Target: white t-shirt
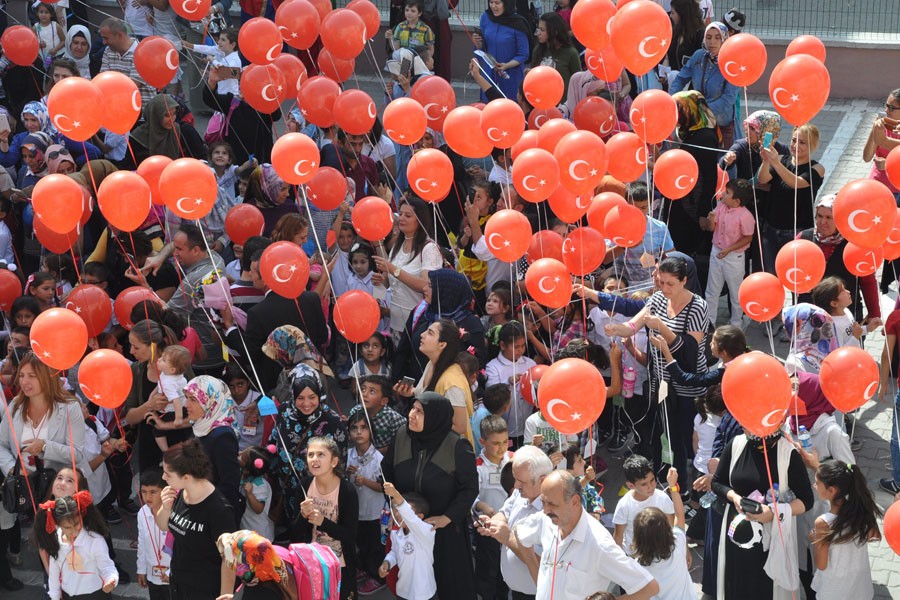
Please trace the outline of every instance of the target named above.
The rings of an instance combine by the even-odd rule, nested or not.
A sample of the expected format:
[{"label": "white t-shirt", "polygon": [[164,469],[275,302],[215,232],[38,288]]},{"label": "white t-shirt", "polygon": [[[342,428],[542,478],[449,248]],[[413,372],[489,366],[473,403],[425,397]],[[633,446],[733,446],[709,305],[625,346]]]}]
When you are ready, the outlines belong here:
[{"label": "white t-shirt", "polygon": [[694,430],[698,436],[698,446],[693,463],[695,468],[701,473],[708,474],[707,463],[711,459],[712,449],[715,438],[716,431],[723,417],[715,415],[708,414],[706,421],[702,422],[699,413],[694,420]]},{"label": "white t-shirt", "polygon": [[[183,396],[184,387],[187,386],[187,378],[182,374],[176,375],[172,375],[164,373],[158,373],[159,380],[157,389],[166,396],[168,403],[165,412],[175,412],[174,401]],[[182,407],[185,405],[182,401]]]},{"label": "white t-shirt", "polygon": [[833,316],[833,320],[835,332],[838,339],[838,345],[842,346],[860,347],[860,340],[853,336],[853,327],[855,320],[851,312],[845,308],[844,314],[837,316]]},{"label": "white t-shirt", "polygon": [[[523,442],[531,445],[534,435],[543,435],[543,441],[540,449],[549,455],[558,451],[565,452],[568,448],[570,444],[578,445],[578,435],[566,435],[562,434],[553,428],[542,416],[540,412],[535,412],[526,419],[524,430]],[[560,461],[555,468],[558,470],[565,470],[566,466],[566,461]]]},{"label": "white t-shirt", "polygon": [[248,447],[253,446],[263,446],[263,418],[258,416],[256,424],[248,424],[245,422],[246,418],[246,410],[256,402],[262,396],[258,391],[250,389],[244,401],[237,405],[234,414],[236,425],[239,432],[239,450],[243,450]]},{"label": "white t-shirt", "polygon": [[[394,257],[390,259],[393,265],[417,277],[427,277],[427,272],[441,268],[443,260],[440,250],[435,242],[429,241],[416,257],[401,248]],[[404,284],[391,274],[390,279],[390,288],[392,292],[390,308],[390,321],[392,330],[403,331],[409,314],[423,299],[423,295]]]},{"label": "white t-shirt", "polygon": [[643,501],[637,501],[634,497],[634,493],[632,489],[620,499],[616,507],[613,519],[615,525],[624,525],[623,548],[627,554],[631,556],[631,546],[633,535],[633,525],[635,517],[644,509],[650,507],[657,507],[667,515],[674,515],[674,506],[670,497],[661,490],[657,489],[649,498]]},{"label": "white t-shirt", "polygon": [[[271,486],[265,477],[259,477],[252,480],[252,492],[255,498],[264,504],[263,511],[257,514],[248,503],[244,511],[241,521],[241,529],[255,531],[270,541],[274,539],[274,522],[269,518],[269,514],[272,497],[272,491]],[[241,490],[244,493],[243,484]]]},{"label": "white t-shirt", "polygon": [[[384,456],[372,444],[361,457],[356,447],[349,448],[347,463],[348,467],[353,466],[358,468],[356,475],[371,480],[377,480],[381,473],[381,463]],[[356,485],[359,504],[359,521],[376,521],[380,519],[385,500],[384,495],[363,485]]]},{"label": "white t-shirt", "polygon": [[660,593],[654,596],[653,600],[696,600],[697,594],[694,589],[690,574],[688,570],[686,557],[687,545],[685,533],[682,529],[675,527],[673,531],[675,542],[675,547],[672,554],[666,561],[656,561],[645,567],[657,581],[659,585]]}]

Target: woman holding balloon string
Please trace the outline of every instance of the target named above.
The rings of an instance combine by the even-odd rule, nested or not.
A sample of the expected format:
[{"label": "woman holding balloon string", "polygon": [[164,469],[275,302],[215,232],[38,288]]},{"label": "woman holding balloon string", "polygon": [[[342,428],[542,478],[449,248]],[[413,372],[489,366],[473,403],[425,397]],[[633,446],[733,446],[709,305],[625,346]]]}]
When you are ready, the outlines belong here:
[{"label": "woman holding balloon string", "polygon": [[[480,59],[484,71],[491,72],[495,84],[507,99],[515,99],[524,80],[524,66],[530,58],[530,39],[533,33],[526,19],[517,13],[514,0],[489,0],[488,9],[482,14],[479,25],[481,33],[474,33],[472,37],[475,48],[492,56],[496,62],[493,66]],[[481,101],[487,101],[483,93]]]}]

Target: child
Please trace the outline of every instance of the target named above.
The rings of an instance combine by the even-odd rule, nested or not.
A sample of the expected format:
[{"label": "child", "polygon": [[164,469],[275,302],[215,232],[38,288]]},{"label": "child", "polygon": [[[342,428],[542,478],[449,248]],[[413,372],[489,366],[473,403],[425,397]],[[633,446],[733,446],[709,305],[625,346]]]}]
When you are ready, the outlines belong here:
[{"label": "child", "polygon": [[0,261],[6,262],[6,269],[16,271],[16,262],[12,244],[12,237],[8,225],[4,222],[11,209],[11,201],[7,198],[0,197]]},{"label": "child", "polygon": [[[476,409],[471,419],[471,427],[473,432],[480,431],[482,421],[487,417],[491,415],[500,416],[502,419],[502,414],[508,411],[511,403],[511,391],[510,386],[504,383],[497,383],[486,388],[482,402]],[[481,439],[476,440],[475,449],[476,453],[481,453],[482,449]]]},{"label": "child", "polygon": [[390,377],[391,373],[391,365],[387,357],[390,341],[384,334],[376,331],[368,340],[359,346],[361,357],[351,368],[349,372],[349,378],[361,379],[371,375],[379,375],[385,377]]},{"label": "child", "polygon": [[[168,403],[161,420],[167,422],[173,422],[177,425],[181,425],[184,417],[183,392],[184,388],[187,384],[185,373],[191,364],[190,353],[184,346],[170,345],[163,350],[157,362],[159,380],[157,391],[165,395]],[[164,452],[168,450],[167,433],[164,429],[154,429],[154,437],[159,448]]]},{"label": "child", "polygon": [[[26,284],[25,294],[32,297],[38,302],[37,313],[33,313],[32,321],[40,312],[56,306],[56,287],[57,279],[52,275],[45,272],[37,272],[28,277]],[[15,302],[12,312],[15,312]],[[22,325],[30,327],[30,321],[27,325]]]},{"label": "child", "polygon": [[167,534],[158,528],[154,516],[161,506],[161,493],[165,486],[161,467],[150,467],[140,473],[140,493],[143,504],[137,516],[137,580],[140,587],[148,588],[150,600],[167,600],[170,596],[168,586],[171,555],[163,550]]},{"label": "child", "polygon": [[217,198],[210,213],[203,219],[204,233],[210,241],[212,249],[218,253],[222,254],[228,241],[224,225],[228,211],[238,204],[235,192],[235,186],[241,174],[252,171],[259,164],[254,157],[239,166],[234,165],[234,153],[232,147],[225,140],[212,143],[209,147],[209,164],[215,174],[218,186]]},{"label": "child", "polygon": [[543,417],[539,409],[527,418],[524,429],[524,444],[533,445],[549,456],[556,470],[566,470],[565,453],[570,446],[579,447],[579,435],[568,435],[562,434],[550,425]]},{"label": "child", "polygon": [[266,477],[269,473],[271,462],[275,454],[275,448],[273,444],[270,448],[263,448],[259,446],[252,446],[241,452],[242,472],[241,484],[242,491],[246,498],[247,504],[241,519],[240,528],[255,531],[270,541],[274,540],[274,524],[269,515],[272,499],[272,488]]},{"label": "child", "polygon": [[839,277],[827,277],[814,287],[812,291],[812,302],[826,311],[833,317],[834,327],[839,346],[846,346],[861,347],[861,338],[866,332],[870,333],[878,328],[881,323],[879,319],[871,319],[865,328],[857,322],[849,309],[852,303],[851,293]]},{"label": "child", "polygon": [[88,477],[88,488],[92,496],[102,499],[98,506],[108,524],[117,524],[122,522],[122,517],[111,504],[115,497],[109,494],[112,490],[109,474],[105,461],[110,456],[116,451],[124,451],[127,445],[124,439],[111,439],[109,432],[102,422],[90,414],[87,404],[81,403],[82,412],[84,419],[85,429],[83,449],[85,458],[89,462],[90,470]]},{"label": "child", "polygon": [[[512,160],[510,151],[495,147],[491,152],[491,156],[493,161],[493,166],[489,174],[489,181],[498,184],[504,188],[512,188],[512,181],[511,170]],[[512,208],[513,204],[511,195],[515,192],[503,190],[511,196],[507,199],[507,205],[501,208]]]},{"label": "child", "polygon": [[727,407],[722,396],[720,384],[714,384],[707,388],[706,397],[698,397],[696,401],[697,414],[694,419],[693,445],[695,454],[693,464],[700,476],[709,480],[704,482],[706,488],[711,482],[713,473],[708,469],[708,464],[712,457],[713,447],[717,431]]},{"label": "child", "polygon": [[389,571],[396,565],[399,569],[396,594],[406,600],[427,600],[435,596],[437,589],[433,567],[434,549],[436,530],[423,520],[429,511],[428,502],[418,493],[408,493],[405,499],[396,489],[392,483],[384,482],[384,492],[391,499],[394,517],[397,527],[390,532],[391,549],[379,569],[379,576],[386,577]]},{"label": "child", "polygon": [[[486,287],[487,263],[476,257],[472,249],[472,231],[468,224],[468,218],[477,219],[482,230],[491,215],[494,203],[500,196],[499,186],[491,184],[485,180],[479,179],[474,182],[469,190],[465,205],[465,214],[459,227],[458,234],[449,241],[458,249],[458,270],[470,280],[472,289],[476,299],[476,304],[483,305],[486,300],[485,293]],[[496,197],[492,197],[492,188],[496,193]]]},{"label": "child", "polygon": [[66,297],[71,290],[79,283],[79,275],[75,267],[72,257],[67,254],[51,254],[44,257],[41,270],[53,276],[57,280],[56,293],[57,299],[62,299]]},{"label": "child", "polygon": [[[237,31],[233,29],[228,29],[221,32],[218,37],[215,46],[194,44],[182,40],[182,47],[196,53],[206,55],[213,68],[223,67],[240,70],[242,66],[238,50],[238,38]],[[217,84],[216,93],[220,95],[232,94],[236,97],[240,94],[238,77],[221,78]]]},{"label": "child", "polygon": [[75,494],[41,504],[40,508],[47,513],[44,531],[36,530],[35,534],[39,547],[47,552],[50,557],[49,565],[48,592],[50,600],[61,600],[64,594],[67,598],[80,596],[107,597],[117,585],[119,577],[115,565],[110,558],[104,537],[108,534],[106,524],[94,517],[95,513],[87,511],[93,505],[90,492],[82,490]]},{"label": "child", "polygon": [[385,32],[385,37],[391,44],[393,50],[404,48],[412,49],[418,46],[424,46],[429,50],[429,56],[433,55],[435,40],[434,34],[429,26],[420,20],[424,10],[424,4],[422,0],[406,0],[404,4],[404,14],[405,20],[397,25],[393,30],[389,29]]},{"label": "child", "polygon": [[511,405],[504,417],[509,427],[509,434],[513,444],[513,449],[520,447],[523,442],[530,442],[529,436],[525,436],[525,422],[532,413],[532,406],[522,398],[517,389],[519,380],[527,370],[536,365],[535,361],[525,356],[526,344],[526,335],[523,325],[517,322],[509,322],[502,326],[499,333],[500,353],[496,358],[488,362],[485,369],[486,373],[486,384],[489,386],[500,383],[509,385],[511,394]]},{"label": "child", "polygon": [[[382,318],[378,325],[378,330],[385,331],[390,329],[388,320],[390,313],[390,290],[386,290],[383,286],[375,286],[371,278],[376,270],[374,258],[374,252],[371,246],[360,241],[352,245],[348,255],[351,269],[347,282],[347,290],[361,290],[376,298],[379,303],[380,310]],[[380,293],[380,297],[375,294]],[[386,375],[390,375],[389,371]]]},{"label": "child", "polygon": [[568,24],[570,24],[572,11],[577,0],[573,1],[567,0],[557,0],[553,8],[554,11]]},{"label": "child", "polygon": [[736,179],[728,182],[717,206],[708,216],[709,227],[713,232],[713,250],[710,256],[709,272],[706,290],[706,299],[711,320],[714,325],[718,311],[718,303],[723,284],[727,285],[731,303],[731,324],[741,327],[743,313],[739,299],[738,291],[745,274],[745,266],[744,253],[748,248],[755,230],[755,221],[753,215],[746,207],[753,199],[753,188],[751,183],[744,179]]},{"label": "child", "polygon": [[674,522],[674,506],[672,501],[666,493],[656,487],[657,482],[653,467],[647,458],[637,455],[633,455],[624,461],[623,468],[626,481],[625,485],[629,490],[619,501],[616,507],[613,519],[615,525],[614,538],[617,544],[621,546],[630,557],[633,551],[632,545],[635,517],[644,509],[648,507],[655,507],[660,509],[666,514],[670,527]]},{"label": "child", "polygon": [[372,442],[376,449],[383,454],[393,441],[399,429],[406,426],[407,422],[406,418],[392,408],[386,405],[393,394],[392,382],[382,375],[368,375],[361,382],[362,400],[362,405],[358,404],[352,408],[349,414],[351,418],[360,411],[365,410],[368,415],[373,429]]},{"label": "child", "polygon": [[[508,496],[500,482],[502,468],[512,460],[513,453],[509,451],[509,435],[506,422],[499,415],[489,415],[481,421],[479,430],[481,451],[476,460],[476,467],[478,475],[479,492],[475,502],[473,512],[491,517],[502,507]],[[478,535],[475,540],[475,568],[477,589],[482,598],[506,597],[508,589],[500,574],[500,564],[501,546],[498,541],[490,537]]]},{"label": "child", "polygon": [[381,517],[384,506],[381,471],[382,453],[377,450],[372,442],[372,435],[365,411],[358,411],[349,418],[347,424],[352,445],[348,453],[347,472],[349,478],[356,486],[359,497],[359,517],[357,543],[359,553],[360,569],[369,575],[367,579],[358,584],[360,595],[369,595],[385,586],[378,574],[378,568],[384,555],[384,546],[381,542]]},{"label": "child", "polygon": [[482,319],[482,323],[486,331],[490,332],[495,327],[501,326],[508,322],[512,317],[512,303],[510,291],[502,288],[495,288],[488,294]]},{"label": "child", "polygon": [[341,600],[356,598],[357,586],[356,582],[357,562],[356,542],[359,511],[358,496],[354,485],[341,476],[341,451],[333,438],[315,437],[308,441],[306,453],[307,468],[313,479],[307,478],[303,483],[307,487],[306,498],[301,504],[301,517],[292,529],[291,539],[324,544],[334,551],[341,563]]},{"label": "child", "polygon": [[[604,487],[599,483],[599,489],[593,485],[596,479],[596,472],[593,466],[587,464],[586,458],[582,455],[577,446],[569,446],[565,453],[566,470],[579,481],[582,491],[581,497],[582,505],[588,513],[598,519],[605,513],[605,507],[601,494]],[[588,460],[596,449],[596,443],[589,450],[592,454],[587,456]]]},{"label": "child", "polygon": [[55,19],[55,10],[50,4],[42,2],[37,7],[35,11],[38,22],[33,27],[39,41],[40,53],[45,68],[49,69],[50,64],[53,58],[59,54],[65,44],[65,33],[62,26]]},{"label": "child", "polygon": [[243,450],[252,446],[260,446],[263,442],[263,430],[262,423],[257,406],[257,401],[261,398],[261,394],[252,388],[246,372],[233,360],[226,367],[224,380],[228,386],[235,404],[235,422],[239,432],[239,450]]},{"label": "child", "polygon": [[815,522],[815,527],[809,534],[809,539],[813,546],[813,558],[817,569],[812,582],[812,588],[820,600],[852,598],[863,600],[871,599],[874,595],[867,543],[881,538],[876,519],[883,514],[868,488],[866,479],[859,466],[845,463],[836,459],[820,464],[815,477],[815,489],[819,498],[830,502],[830,511],[818,517]]},{"label": "child", "polygon": [[682,385],[700,386],[707,387],[721,382],[726,366],[736,358],[748,351],[746,340],[744,333],[739,327],[731,325],[724,325],[719,327],[714,331],[710,346],[711,352],[714,357],[719,359],[721,365],[705,373],[688,373],[682,370],[675,360],[664,339],[659,334],[652,334],[650,340],[651,344],[661,351],[666,361],[665,369],[669,372],[672,382]]},{"label": "child", "polygon": [[634,537],[630,549],[635,560],[650,572],[660,585],[661,597],[671,600],[695,600],[697,596],[689,572],[690,560],[684,528],[684,511],[677,485],[678,477],[676,468],[670,468],[667,477],[672,502],[675,507],[675,526],[663,511],[656,507],[647,507],[640,511],[634,519]]}]

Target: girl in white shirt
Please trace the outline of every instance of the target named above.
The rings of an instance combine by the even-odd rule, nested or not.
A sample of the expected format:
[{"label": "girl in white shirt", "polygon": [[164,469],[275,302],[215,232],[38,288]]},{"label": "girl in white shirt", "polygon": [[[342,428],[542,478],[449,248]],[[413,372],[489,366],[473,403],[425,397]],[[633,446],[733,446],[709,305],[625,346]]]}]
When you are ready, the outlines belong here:
[{"label": "girl in white shirt", "polygon": [[247,500],[247,505],[241,520],[241,529],[255,531],[270,541],[274,539],[274,522],[270,519],[269,514],[272,498],[272,489],[267,477],[274,454],[275,447],[264,448],[257,446],[252,446],[241,452],[241,458],[243,471],[241,484],[243,493]]}]

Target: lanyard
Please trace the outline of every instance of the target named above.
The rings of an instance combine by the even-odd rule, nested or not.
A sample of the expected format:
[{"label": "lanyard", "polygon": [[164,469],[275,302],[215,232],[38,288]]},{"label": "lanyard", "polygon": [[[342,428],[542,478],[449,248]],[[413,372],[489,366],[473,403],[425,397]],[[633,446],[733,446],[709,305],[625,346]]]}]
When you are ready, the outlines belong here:
[{"label": "lanyard", "polygon": [[[157,526],[155,534],[151,526],[151,522],[145,512],[144,519],[147,526],[148,533],[153,551],[156,558],[156,566],[161,566],[162,562],[162,547],[164,543],[164,534],[162,542],[159,539],[159,534],[162,533]],[[155,522],[153,524],[155,527]]]}]

